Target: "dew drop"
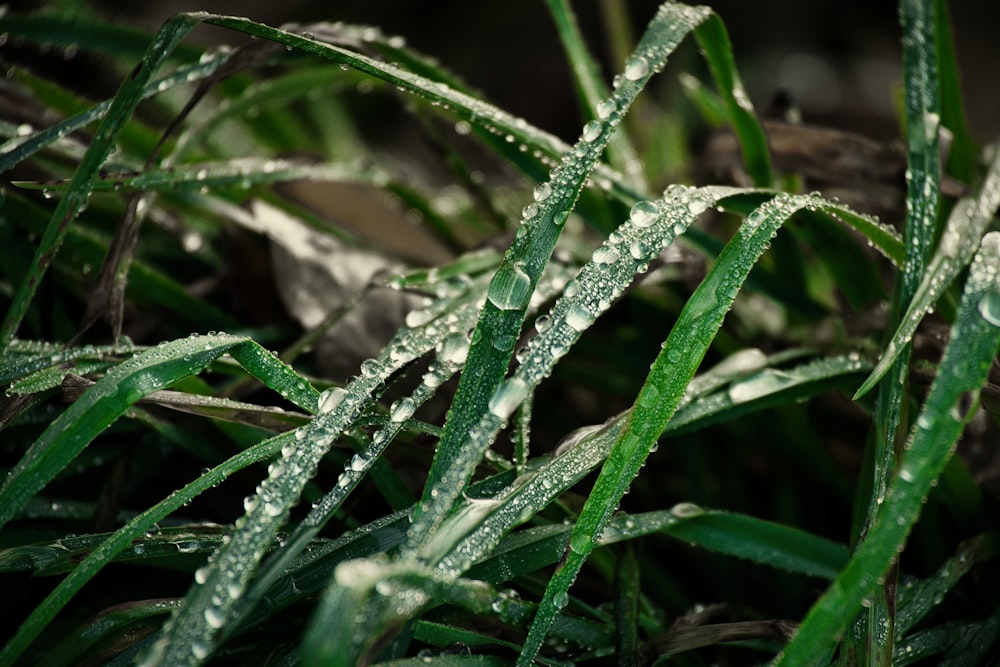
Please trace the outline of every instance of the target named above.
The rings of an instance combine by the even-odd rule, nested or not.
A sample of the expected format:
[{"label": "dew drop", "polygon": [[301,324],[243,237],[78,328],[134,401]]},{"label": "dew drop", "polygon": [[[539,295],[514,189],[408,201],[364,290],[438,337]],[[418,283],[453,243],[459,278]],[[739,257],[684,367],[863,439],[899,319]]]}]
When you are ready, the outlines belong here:
[{"label": "dew drop", "polygon": [[552,188],[548,182],[542,182],[535,187],[533,193],[533,198],[535,202],[542,203],[550,197],[552,193]]},{"label": "dew drop", "polygon": [[347,395],[347,391],[339,387],[334,387],[324,391],[320,396],[319,401],[319,413],[327,413],[333,411],[343,400]]},{"label": "dew drop", "polygon": [[582,136],[583,140],[587,142],[592,142],[600,136],[603,124],[595,120],[591,120],[584,126]]},{"label": "dew drop", "polygon": [[659,212],[657,205],[651,201],[641,201],[632,206],[630,213],[630,220],[636,227],[645,228],[651,226],[657,219]]},{"label": "dew drop", "polygon": [[629,244],[629,252],[632,257],[637,260],[643,260],[648,254],[648,248],[640,240],[636,240]]},{"label": "dew drop", "polygon": [[245,497],[243,502],[245,510],[248,514],[252,512],[259,506],[260,502],[259,496],[255,495],[249,495]]},{"label": "dew drop", "polygon": [[568,309],[565,316],[567,325],[573,329],[579,332],[585,331],[594,321],[594,315],[590,313],[587,309],[580,304],[573,304]]},{"label": "dew drop", "polygon": [[225,617],[222,611],[216,607],[209,607],[204,610],[204,617],[209,626],[215,629],[221,628],[225,623]]},{"label": "dew drop", "polygon": [[609,118],[616,108],[616,105],[612,99],[604,99],[597,104],[596,109],[597,116],[602,119],[606,119]]},{"label": "dew drop", "polygon": [[439,357],[442,362],[459,365],[465,361],[469,350],[469,339],[461,334],[454,334],[445,338],[442,342],[439,349]]},{"label": "dew drop", "polygon": [[981,297],[977,305],[979,312],[986,321],[995,326],[1000,326],[1000,292],[991,291]]},{"label": "dew drop", "polygon": [[617,249],[610,245],[604,245],[595,250],[593,256],[593,260],[600,264],[612,264],[620,258],[620,254]]},{"label": "dew drop", "polygon": [[405,323],[407,327],[414,328],[420,327],[431,321],[434,317],[434,313],[428,310],[415,310],[408,313],[405,318]]},{"label": "dew drop", "polygon": [[529,392],[529,386],[520,378],[514,377],[506,380],[499,386],[489,401],[489,410],[500,419],[506,420],[527,396]]},{"label": "dew drop", "polygon": [[647,60],[641,56],[635,56],[627,61],[624,73],[625,79],[632,81],[636,81],[646,76],[649,72],[649,65]]},{"label": "dew drop", "polygon": [[670,511],[676,518],[691,518],[702,515],[704,511],[701,507],[695,504],[687,502],[677,503]]},{"label": "dew drop", "polygon": [[564,609],[568,604],[569,599],[567,592],[559,592],[553,600],[553,605],[558,609]]},{"label": "dew drop", "polygon": [[524,268],[523,263],[520,262],[503,266],[495,275],[490,284],[487,296],[489,300],[493,305],[502,310],[520,310],[527,306],[531,296],[532,288],[531,280]]},{"label": "dew drop", "polygon": [[395,423],[400,423],[411,417],[415,413],[416,406],[412,398],[405,397],[398,400],[392,404],[390,412],[390,420]]}]

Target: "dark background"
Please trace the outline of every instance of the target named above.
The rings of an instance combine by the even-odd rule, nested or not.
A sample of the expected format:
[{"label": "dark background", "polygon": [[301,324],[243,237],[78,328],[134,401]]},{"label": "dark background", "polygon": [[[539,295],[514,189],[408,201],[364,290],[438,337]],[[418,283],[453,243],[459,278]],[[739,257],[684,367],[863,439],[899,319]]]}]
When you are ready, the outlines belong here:
[{"label": "dark background", "polygon": [[[270,24],[327,20],[378,25],[388,34],[398,34],[422,52],[432,55],[484,92],[495,103],[565,137],[575,138],[580,128],[570,77],[552,22],[542,0],[496,2],[385,0],[343,0],[335,3],[312,0],[167,0],[143,3],[120,0],[101,0],[98,4],[111,16],[152,30],[174,11],[201,10],[239,15]],[[900,80],[900,32],[895,1],[887,0],[868,2],[768,0],[751,3],[741,0],[722,0],[709,3],[725,22],[734,45],[736,59],[754,103],[763,109],[779,90],[787,91],[801,108],[806,121],[860,131],[884,141],[898,137],[891,92]],[[996,75],[1000,53],[995,34],[1000,17],[1000,2],[950,2],[970,125],[978,141],[989,141],[1000,133],[1000,90]],[[606,79],[621,69],[620,64],[608,62],[599,0],[577,0],[573,5],[592,50],[603,62]],[[654,0],[602,0],[626,3],[637,35],[660,3]],[[208,42],[229,39],[216,29],[203,29],[192,38]],[[678,87],[672,80],[662,76],[655,86],[668,95]]]}]

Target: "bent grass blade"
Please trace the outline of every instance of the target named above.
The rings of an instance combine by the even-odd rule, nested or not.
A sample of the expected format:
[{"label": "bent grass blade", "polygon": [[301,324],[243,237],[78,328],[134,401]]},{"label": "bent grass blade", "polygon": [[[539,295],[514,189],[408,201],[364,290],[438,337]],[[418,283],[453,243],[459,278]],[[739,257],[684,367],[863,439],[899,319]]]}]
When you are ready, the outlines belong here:
[{"label": "bent grass blade", "polygon": [[737,235],[725,248],[712,269],[686,304],[654,364],[619,437],[612,450],[579,517],[563,561],[548,584],[518,661],[519,666],[530,664],[541,645],[555,616],[568,600],[568,590],[616,507],[684,397],[685,391],[750,270],[769,245],[771,239],[784,222],[798,210],[805,208],[825,210],[829,203],[816,196],[791,196],[779,194],[750,214]]},{"label": "bent grass blade", "polygon": [[976,195],[962,198],[951,212],[941,239],[908,308],[887,348],[875,368],[855,394],[855,400],[869,392],[889,370],[912,337],[924,315],[931,309],[947,288],[972,259],[982,237],[1000,204],[1000,151],[997,151],[986,176]]},{"label": "bent grass blade", "polygon": [[647,28],[607,104],[602,119],[586,129],[577,145],[551,174],[551,180],[538,185],[534,192],[535,202],[525,209],[522,225],[501,266],[493,277],[477,327],[473,335],[467,366],[476,369],[476,373],[463,373],[413,526],[412,537],[403,551],[404,557],[416,555],[448,513],[488,445],[481,439],[470,448],[465,445],[467,435],[489,410],[488,402],[498,386],[511,358],[529,300],[541,273],[548,261],[557,239],[586,179],[603,151],[618,121],[655,71],[661,68],[667,57],[690,30],[705,18],[708,10],[667,4],[662,6]]},{"label": "bent grass blade", "polygon": [[274,381],[276,386],[296,402],[315,404],[315,396],[311,397],[302,380],[284,364],[269,362],[270,353],[257,354],[247,350],[260,347],[250,339],[224,334],[191,337],[169,342],[143,352],[115,366],[58,417],[39,437],[9,474],[0,490],[0,526],[5,525],[24,504],[50,481],[99,434],[125,412],[128,407],[147,395],[197,373],[225,352],[243,356],[248,370],[267,382]]},{"label": "bent grass blade", "polygon": [[878,577],[887,571],[905,545],[908,534],[919,517],[925,499],[950,458],[967,417],[966,410],[975,405],[990,366],[1000,346],[1000,233],[992,231],[984,237],[972,264],[951,336],[930,391],[910,434],[911,440],[866,538],[833,584],[809,612],[794,639],[779,657],[778,664],[814,664],[829,652],[846,626],[878,585]]}]

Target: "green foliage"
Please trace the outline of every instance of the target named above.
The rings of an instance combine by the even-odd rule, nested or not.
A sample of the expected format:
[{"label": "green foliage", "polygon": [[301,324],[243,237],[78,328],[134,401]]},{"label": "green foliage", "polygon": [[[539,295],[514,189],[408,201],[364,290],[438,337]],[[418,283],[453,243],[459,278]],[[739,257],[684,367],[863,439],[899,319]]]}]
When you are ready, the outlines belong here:
[{"label": "green foliage", "polygon": [[[12,588],[0,664],[493,664],[649,663],[685,652],[691,664],[776,660],[777,664],[909,664],[925,659],[982,663],[996,648],[998,579],[983,564],[997,553],[996,507],[953,451],[960,439],[996,433],[996,357],[1000,342],[1000,151],[978,151],[965,127],[946,8],[934,0],[901,2],[908,185],[904,231],[820,194],[795,191],[796,179],[780,173],[738,73],[724,21],[707,8],[664,2],[608,86],[566,0],[549,0],[549,8],[580,98],[581,134],[573,146],[490,103],[432,59],[371,27],[327,23],[279,28],[208,12],[179,14],[149,40],[80,11],[0,15],[6,38],[99,55],[123,80],[113,99],[92,105],[53,82],[14,66],[8,80],[21,99],[59,120],[44,128],[22,119],[1,123],[0,164],[8,177],[0,210],[0,285],[7,305],[0,333],[4,483],[0,488],[0,568]],[[635,102],[657,110],[650,136],[664,136],[688,117],[649,99],[647,85],[689,36],[696,41],[715,90],[685,73],[683,87],[709,127],[729,127],[750,186],[669,184],[659,195],[649,189],[661,177],[625,122]],[[416,177],[405,156],[369,145],[383,118],[371,109],[397,106],[399,95],[443,158]],[[183,42],[199,23],[220,26],[257,39],[203,53]],[[941,355],[912,354],[922,332],[948,329]],[[359,206],[330,212],[308,199],[325,188]],[[942,176],[972,182],[953,207],[941,202]],[[884,295],[881,279],[894,282],[887,322],[865,320]],[[276,287],[292,317],[259,314],[271,289]],[[957,139],[943,173],[938,144],[942,127]],[[354,338],[389,340],[375,353],[352,350]],[[219,287],[234,272],[236,302]],[[347,219],[374,206],[369,225]]]}]

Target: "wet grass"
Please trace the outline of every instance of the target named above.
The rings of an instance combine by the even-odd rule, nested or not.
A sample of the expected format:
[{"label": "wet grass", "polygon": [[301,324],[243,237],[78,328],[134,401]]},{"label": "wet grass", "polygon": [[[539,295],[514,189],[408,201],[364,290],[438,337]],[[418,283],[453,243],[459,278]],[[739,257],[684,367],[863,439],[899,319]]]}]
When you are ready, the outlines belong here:
[{"label": "wet grass", "polygon": [[[234,17],[197,13],[176,15],[149,41],[86,12],[10,14],[0,18],[6,39],[68,53],[95,52],[122,83],[112,100],[95,105],[17,65],[4,85],[21,104],[3,124],[2,284],[7,311],[0,329],[4,484],[0,489],[0,569],[8,586],[2,664],[397,664],[716,663],[845,664],[984,663],[996,652],[997,579],[984,563],[997,552],[995,499],[975,460],[996,436],[995,359],[1000,342],[1000,236],[992,230],[1000,195],[1000,155],[974,146],[964,125],[945,7],[937,2],[902,1],[907,210],[897,225],[809,189],[807,175],[783,172],[775,126],[761,123],[743,88],[723,20],[708,8],[666,3],[649,22],[610,81],[602,77],[565,0],[547,3],[581,97],[580,137],[571,145],[489,103],[444,67],[374,28],[329,23],[277,28]],[[686,99],[707,126],[729,128],[745,186],[697,183],[694,163],[680,181],[634,139],[629,115],[671,55],[690,39],[699,45],[709,79],[684,78]],[[381,122],[401,106],[434,149],[425,156],[371,144]],[[202,53],[187,42],[199,24],[220,26],[255,40]],[[659,108],[650,136],[692,121],[678,108]],[[956,138],[944,171],[939,144],[943,131]]]}]

